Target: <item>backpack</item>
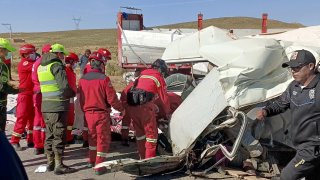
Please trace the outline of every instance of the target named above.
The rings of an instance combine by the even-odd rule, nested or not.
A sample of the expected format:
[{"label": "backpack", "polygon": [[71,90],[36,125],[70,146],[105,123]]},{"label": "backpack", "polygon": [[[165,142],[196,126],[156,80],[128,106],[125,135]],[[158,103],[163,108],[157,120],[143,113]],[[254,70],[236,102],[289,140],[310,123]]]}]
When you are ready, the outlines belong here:
[{"label": "backpack", "polygon": [[139,79],[137,79],[134,83],[134,84],[129,90],[127,94],[127,103],[132,106],[142,105],[152,100],[154,96],[153,93],[147,92],[141,89],[136,88]]}]

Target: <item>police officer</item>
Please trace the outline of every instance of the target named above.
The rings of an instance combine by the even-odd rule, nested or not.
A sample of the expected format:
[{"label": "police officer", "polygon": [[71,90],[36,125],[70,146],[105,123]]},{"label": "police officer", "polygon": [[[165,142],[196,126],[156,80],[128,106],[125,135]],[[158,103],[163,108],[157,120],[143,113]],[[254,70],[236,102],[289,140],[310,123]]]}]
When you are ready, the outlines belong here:
[{"label": "police officer", "polygon": [[267,117],[281,113],[289,109],[291,110],[292,119],[291,134],[294,145],[296,149],[296,155],[282,171],[280,179],[287,180],[292,180],[299,179],[303,177],[307,179],[319,179],[319,174],[316,178],[320,165],[320,86],[320,75],[316,70],[316,60],[312,53],[306,50],[298,50],[293,52],[289,62],[282,64],[282,68],[289,67],[292,73],[294,79],[283,94],[278,98],[259,111],[257,113],[257,120],[263,120]]},{"label": "police officer", "polygon": [[7,118],[7,107],[6,109],[7,101],[7,95],[10,94],[16,94],[18,93],[18,89],[14,89],[11,85],[8,84],[9,80],[9,70],[7,66],[4,62],[8,52],[12,52],[16,50],[10,43],[7,39],[1,38],[0,39],[0,131],[5,131],[6,122]]},{"label": "police officer", "polygon": [[70,98],[75,97],[75,92],[69,87],[67,78],[65,68],[61,60],[63,60],[65,55],[69,55],[68,54],[63,45],[55,44],[51,46],[50,52],[43,55],[40,65],[37,70],[39,79],[42,96],[42,101],[41,108],[46,126],[46,132],[45,149],[47,157],[48,163],[48,171],[54,171],[56,175],[74,172],[74,170],[66,166],[62,162],[62,158],[65,146],[66,140],[67,113],[69,109],[69,104]]}]

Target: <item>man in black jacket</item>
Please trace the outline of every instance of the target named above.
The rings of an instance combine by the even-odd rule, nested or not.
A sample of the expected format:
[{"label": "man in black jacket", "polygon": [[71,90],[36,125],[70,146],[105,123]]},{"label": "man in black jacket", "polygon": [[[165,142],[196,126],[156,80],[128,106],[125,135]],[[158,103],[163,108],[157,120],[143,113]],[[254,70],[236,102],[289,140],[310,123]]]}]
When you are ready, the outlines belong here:
[{"label": "man in black jacket", "polygon": [[320,76],[317,72],[316,62],[315,58],[311,52],[304,50],[300,50],[293,52],[289,62],[282,64],[282,67],[290,67],[294,79],[283,94],[273,102],[271,102],[261,110],[257,112],[257,120],[263,120],[267,117],[279,114],[289,109],[291,110],[292,119],[292,123],[290,132],[293,140],[293,144],[297,151],[295,156],[283,170],[282,170],[280,178],[284,180],[299,179],[303,177],[307,179],[318,179],[316,171],[320,169],[320,92]]}]

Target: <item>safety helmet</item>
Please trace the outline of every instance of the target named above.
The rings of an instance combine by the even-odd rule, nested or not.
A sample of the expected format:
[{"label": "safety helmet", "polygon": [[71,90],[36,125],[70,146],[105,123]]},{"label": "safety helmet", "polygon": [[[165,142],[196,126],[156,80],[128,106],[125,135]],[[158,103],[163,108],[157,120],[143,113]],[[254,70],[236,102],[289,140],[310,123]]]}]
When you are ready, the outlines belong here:
[{"label": "safety helmet", "polygon": [[75,53],[71,52],[65,57],[65,61],[66,63],[70,63],[71,61],[76,62],[80,61],[79,60],[78,54],[77,56]]},{"label": "safety helmet", "polygon": [[26,45],[22,45],[19,50],[20,55],[27,54],[31,54],[36,52],[36,49],[34,45],[30,44],[24,44]]},{"label": "safety helmet", "polygon": [[42,54],[50,52],[51,48],[51,44],[44,44],[42,47]]},{"label": "safety helmet", "polygon": [[17,50],[11,45],[11,44],[9,40],[2,38],[0,38],[0,48],[2,48],[6,49],[10,52],[13,52]]},{"label": "safety helmet", "polygon": [[168,73],[168,68],[164,60],[160,59],[157,59],[152,65],[151,67],[155,69],[159,69],[157,70],[164,76],[166,76]]},{"label": "safety helmet", "polygon": [[53,44],[51,47],[51,48],[50,52],[57,53],[55,52],[60,52],[64,54],[64,55],[68,55],[69,54],[68,51],[66,51],[65,47],[63,45],[59,44]]},{"label": "safety helmet", "polygon": [[100,52],[98,53],[102,54],[103,58],[104,57],[106,63],[108,60],[111,60],[111,55],[110,51],[104,48],[99,48],[97,52]]},{"label": "safety helmet", "polygon": [[104,58],[102,54],[98,52],[94,51],[96,52],[92,52],[94,53],[90,54],[89,59],[89,61],[94,60],[100,61],[100,62],[104,63]]}]

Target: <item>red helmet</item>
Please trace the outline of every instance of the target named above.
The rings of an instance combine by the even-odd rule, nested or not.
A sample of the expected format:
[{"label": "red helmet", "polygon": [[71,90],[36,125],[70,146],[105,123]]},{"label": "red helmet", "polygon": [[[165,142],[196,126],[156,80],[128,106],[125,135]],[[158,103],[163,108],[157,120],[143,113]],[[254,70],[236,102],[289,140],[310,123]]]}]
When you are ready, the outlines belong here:
[{"label": "red helmet", "polygon": [[106,62],[108,61],[106,60],[111,60],[111,55],[110,51],[104,48],[99,48],[97,52],[101,53],[103,57],[104,57]]},{"label": "red helmet", "polygon": [[79,59],[78,55],[74,54],[76,53],[70,52],[69,55],[68,54],[65,58],[65,62],[68,63],[70,63],[70,61],[77,62],[79,61]]},{"label": "red helmet", "polygon": [[30,44],[26,44],[21,46],[19,51],[20,55],[27,54],[35,53],[36,51],[36,49],[34,45]]},{"label": "red helmet", "polygon": [[46,44],[42,46],[42,54],[47,53],[51,50],[51,44]]},{"label": "red helmet", "polygon": [[105,63],[103,55],[100,53],[95,51],[95,53],[94,51],[91,55],[90,53],[89,60],[90,62],[92,59],[100,61],[103,63]]}]

